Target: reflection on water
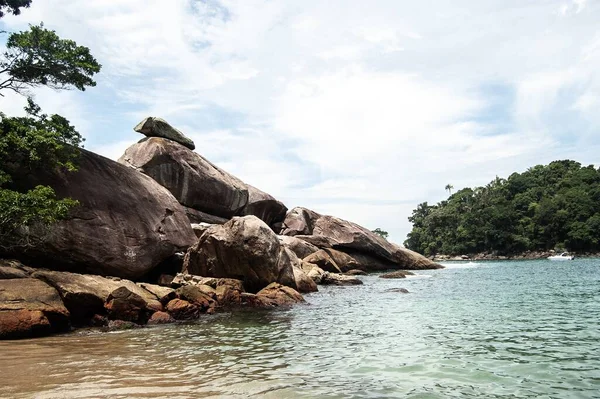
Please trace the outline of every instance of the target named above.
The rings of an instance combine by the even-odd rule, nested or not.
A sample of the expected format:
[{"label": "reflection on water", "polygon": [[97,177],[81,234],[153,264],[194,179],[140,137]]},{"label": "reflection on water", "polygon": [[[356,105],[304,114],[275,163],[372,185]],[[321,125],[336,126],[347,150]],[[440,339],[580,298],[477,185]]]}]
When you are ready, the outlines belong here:
[{"label": "reflection on water", "polygon": [[[173,398],[208,397],[335,398],[398,397],[421,398],[521,398],[528,397],[591,398],[600,396],[600,260],[578,260],[559,267],[546,261],[494,262],[426,272],[433,277],[396,280],[379,279],[375,276],[362,277],[366,285],[354,287],[329,287],[307,297],[310,305],[277,312],[248,312],[208,316],[194,324],[167,326],[112,333],[89,331],[41,339],[0,343],[0,397],[13,398]],[[410,295],[386,291],[394,287],[408,288]]]}]

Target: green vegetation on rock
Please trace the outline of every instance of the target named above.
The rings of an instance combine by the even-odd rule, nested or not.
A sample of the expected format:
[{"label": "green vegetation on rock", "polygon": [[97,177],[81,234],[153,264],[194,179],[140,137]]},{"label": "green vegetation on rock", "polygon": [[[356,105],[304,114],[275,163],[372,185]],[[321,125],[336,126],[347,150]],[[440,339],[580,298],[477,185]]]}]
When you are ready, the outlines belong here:
[{"label": "green vegetation on rock", "polygon": [[443,254],[453,255],[486,252],[496,252],[500,254],[514,254],[530,250],[566,249],[574,251],[596,251],[600,249],[600,170],[592,166],[582,167],[580,163],[570,160],[554,161],[547,166],[537,165],[522,173],[514,173],[506,179],[496,178],[484,187],[462,189],[436,205],[430,205],[426,202],[419,204],[408,219],[414,225],[405,242],[406,247],[426,255]]},{"label": "green vegetation on rock", "polygon": [[379,228],[377,228],[371,232],[378,235],[383,238],[386,239],[388,238],[389,234],[388,232],[383,230]]},{"label": "green vegetation on rock", "polygon": [[[49,225],[67,216],[70,208],[77,204],[74,200],[57,198],[53,189],[47,186],[27,187],[27,177],[41,170],[52,170],[60,168],[66,171],[76,171],[76,162],[83,139],[67,119],[59,115],[47,115],[42,113],[40,107],[29,98],[25,117],[10,117],[0,112],[0,248],[19,244],[19,229],[34,225]],[[88,47],[78,46],[74,41],[60,39],[55,32],[41,26],[31,26],[28,31],[9,34],[6,50],[0,58],[0,95],[4,95],[3,91],[9,90],[24,95],[28,94],[26,90],[39,86],[46,86],[56,89],[68,89],[72,87],[82,90],[87,86],[96,86],[92,76],[99,71],[102,66],[91,56]],[[19,14],[19,7],[28,7],[31,1],[0,1],[0,18],[6,12]]]}]

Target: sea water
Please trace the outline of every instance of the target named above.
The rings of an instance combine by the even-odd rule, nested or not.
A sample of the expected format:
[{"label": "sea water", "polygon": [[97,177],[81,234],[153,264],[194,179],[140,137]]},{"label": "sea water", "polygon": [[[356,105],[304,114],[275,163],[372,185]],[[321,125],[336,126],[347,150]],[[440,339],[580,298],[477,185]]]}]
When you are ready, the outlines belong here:
[{"label": "sea water", "polygon": [[[392,280],[379,278],[375,275],[360,277],[365,285],[348,287],[319,287],[321,291],[306,296],[308,304],[286,310],[225,313],[204,317],[196,323],[115,332],[83,331],[41,339],[0,342],[0,398],[197,398],[208,397],[325,398],[600,398],[600,259],[577,259],[571,262],[525,261],[449,262],[444,270],[420,271],[416,277]],[[393,292],[394,288],[406,288],[410,293]]]}]

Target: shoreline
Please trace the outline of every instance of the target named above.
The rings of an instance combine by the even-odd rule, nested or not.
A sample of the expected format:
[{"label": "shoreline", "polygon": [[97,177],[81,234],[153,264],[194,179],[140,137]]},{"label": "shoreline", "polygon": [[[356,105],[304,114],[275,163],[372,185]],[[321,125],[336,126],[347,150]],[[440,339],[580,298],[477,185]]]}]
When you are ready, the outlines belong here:
[{"label": "shoreline", "polygon": [[[427,257],[434,262],[445,261],[474,261],[497,260],[533,260],[546,259],[561,252],[552,250],[550,251],[528,251],[523,253],[508,255],[501,255],[489,253],[483,253],[463,255],[450,255],[438,254]],[[574,252],[568,252],[578,258],[591,258],[600,257],[600,253]]]}]

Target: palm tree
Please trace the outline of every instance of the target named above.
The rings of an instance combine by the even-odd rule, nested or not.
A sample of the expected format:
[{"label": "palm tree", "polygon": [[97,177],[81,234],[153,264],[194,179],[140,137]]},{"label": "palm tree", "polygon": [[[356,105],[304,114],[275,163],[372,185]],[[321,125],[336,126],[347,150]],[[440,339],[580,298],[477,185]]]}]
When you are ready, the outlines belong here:
[{"label": "palm tree", "polygon": [[449,184],[448,183],[445,187],[445,191],[446,190],[448,191],[451,196],[452,194],[452,190],[454,189],[453,185]]}]

